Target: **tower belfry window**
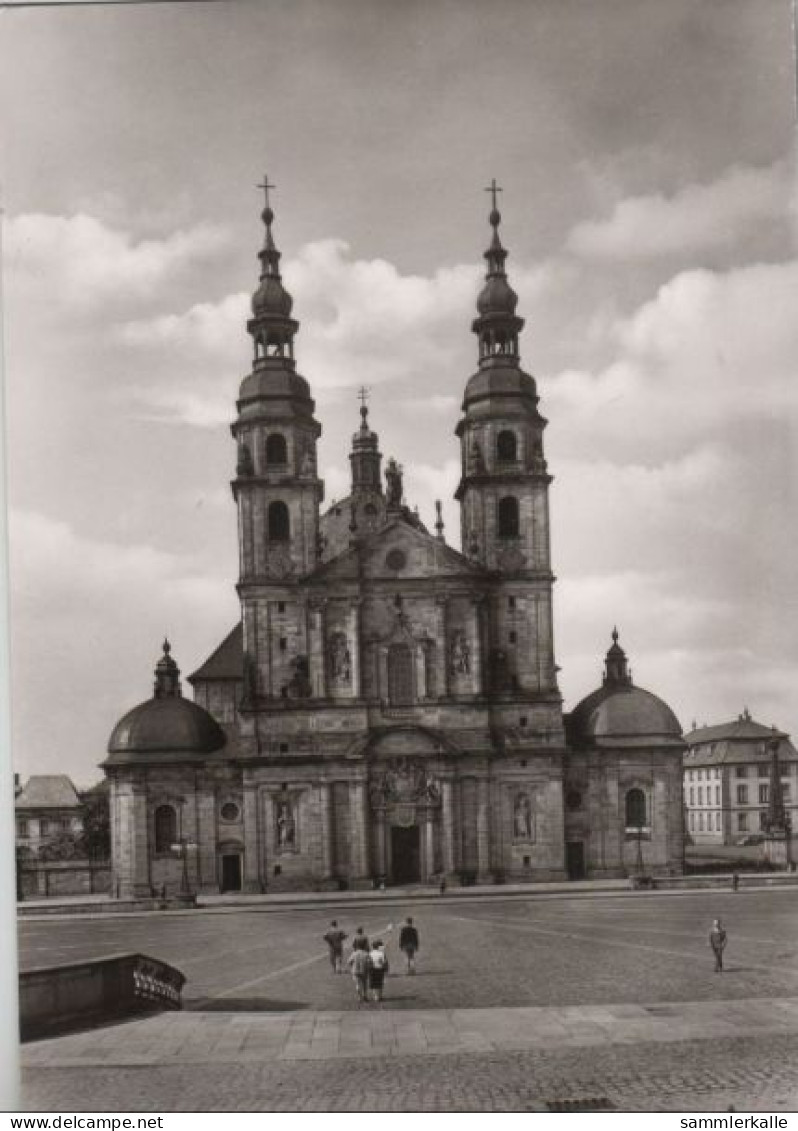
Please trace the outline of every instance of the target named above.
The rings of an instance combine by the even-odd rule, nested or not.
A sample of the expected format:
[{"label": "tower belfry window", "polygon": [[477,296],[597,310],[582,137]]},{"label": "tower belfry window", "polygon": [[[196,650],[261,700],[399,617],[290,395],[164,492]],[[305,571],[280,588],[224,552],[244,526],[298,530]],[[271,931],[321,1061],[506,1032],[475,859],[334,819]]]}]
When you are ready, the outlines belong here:
[{"label": "tower belfry window", "polygon": [[288,460],[286,440],[282,433],[273,433],[268,436],[266,443],[266,466],[283,465],[287,464]]},{"label": "tower belfry window", "polygon": [[513,538],[519,536],[519,505],[516,496],[507,496],[499,499],[498,510],[498,537],[503,538]]},{"label": "tower belfry window", "polygon": [[496,452],[498,462],[515,462],[517,458],[517,438],[515,432],[508,430],[503,430],[499,432],[497,439]]},{"label": "tower belfry window", "polygon": [[270,504],[268,510],[268,540],[273,541],[287,541],[290,537],[290,519],[287,505],[281,501],[275,501]]}]

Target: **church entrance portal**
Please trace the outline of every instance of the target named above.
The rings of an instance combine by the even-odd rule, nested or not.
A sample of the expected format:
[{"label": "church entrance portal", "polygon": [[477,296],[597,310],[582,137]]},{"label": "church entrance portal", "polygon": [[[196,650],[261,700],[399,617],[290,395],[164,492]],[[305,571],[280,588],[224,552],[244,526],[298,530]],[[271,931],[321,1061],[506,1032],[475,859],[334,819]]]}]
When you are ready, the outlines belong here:
[{"label": "church entrance portal", "polygon": [[240,854],[224,854],[221,858],[221,889],[222,893],[229,891],[240,891],[242,878],[241,873],[241,858]]},{"label": "church entrance portal", "polygon": [[391,826],[391,845],[392,879],[394,883],[403,884],[419,882],[421,877],[420,870],[420,830],[418,826],[403,827]]},{"label": "church entrance portal", "polygon": [[586,874],[584,852],[584,842],[580,841],[566,842],[566,868],[569,880],[580,880],[585,878]]}]

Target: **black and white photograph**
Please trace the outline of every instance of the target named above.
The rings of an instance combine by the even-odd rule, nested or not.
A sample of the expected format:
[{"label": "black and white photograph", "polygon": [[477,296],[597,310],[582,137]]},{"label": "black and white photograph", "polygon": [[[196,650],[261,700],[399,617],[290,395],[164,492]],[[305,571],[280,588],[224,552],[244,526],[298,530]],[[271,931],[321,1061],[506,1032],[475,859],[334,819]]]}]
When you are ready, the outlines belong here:
[{"label": "black and white photograph", "polygon": [[798,365],[795,9],[792,0],[79,0],[0,4],[0,255],[7,558],[4,718],[8,931],[1,932],[7,992],[6,1112],[571,1113],[787,1113],[798,1110]]}]

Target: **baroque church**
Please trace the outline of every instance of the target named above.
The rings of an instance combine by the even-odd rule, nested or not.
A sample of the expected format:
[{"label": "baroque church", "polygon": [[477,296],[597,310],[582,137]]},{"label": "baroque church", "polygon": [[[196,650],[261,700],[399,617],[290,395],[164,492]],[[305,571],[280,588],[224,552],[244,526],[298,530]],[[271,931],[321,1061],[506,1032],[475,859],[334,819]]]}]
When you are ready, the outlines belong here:
[{"label": "baroque church", "polygon": [[383,459],[364,398],[351,447],[351,493],[326,509],[315,449],[321,432],[309,382],[296,370],[293,301],[282,283],[267,182],[260,278],[247,327],[253,342],[253,367],[240,386],[234,423],[235,469],[232,490],[238,514],[240,621],[189,680],[195,699],[183,697],[179,670],[166,641],[156,666],[154,695],[124,716],[112,732],[103,768],[110,782],[114,892],[124,898],[189,887],[199,892],[361,888],[381,884],[518,882],[679,872],[683,861],[682,730],[671,709],[655,695],[636,686],[614,630],[599,688],[564,715],[554,656],[548,470],[536,381],[521,368],[519,344],[523,322],[506,271],[494,182],[485,282],[476,303],[477,368],[465,383],[459,422],[461,552],[445,542],[439,504],[433,534],[404,499],[401,465]]}]

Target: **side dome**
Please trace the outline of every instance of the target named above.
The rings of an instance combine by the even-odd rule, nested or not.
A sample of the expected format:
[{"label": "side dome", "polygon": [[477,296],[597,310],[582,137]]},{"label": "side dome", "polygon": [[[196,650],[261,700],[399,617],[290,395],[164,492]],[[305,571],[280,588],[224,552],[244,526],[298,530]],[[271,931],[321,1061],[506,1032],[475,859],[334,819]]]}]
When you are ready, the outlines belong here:
[{"label": "side dome", "polygon": [[171,656],[169,643],[165,640],[163,648],[164,654],[156,666],[154,696],[126,713],[114,727],[108,742],[109,764],[124,762],[140,756],[164,754],[185,755],[210,754],[222,748],[226,742],[226,734],[209,713],[195,703],[182,697],[177,664]]},{"label": "side dome", "polygon": [[568,729],[574,740],[583,742],[596,738],[647,738],[652,737],[681,739],[682,728],[672,709],[659,697],[645,689],[634,687],[610,687],[604,686],[582,700],[570,715]]},{"label": "side dome", "polygon": [[656,740],[667,743],[682,742],[682,728],[674,712],[661,698],[646,690],[633,685],[625,653],[618,643],[617,630],[613,630],[613,643],[607,654],[603,686],[580,701],[567,718],[567,730],[569,741],[576,746],[588,744],[594,741],[647,741]]}]

